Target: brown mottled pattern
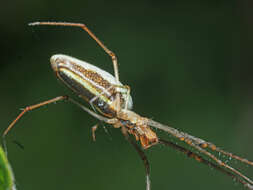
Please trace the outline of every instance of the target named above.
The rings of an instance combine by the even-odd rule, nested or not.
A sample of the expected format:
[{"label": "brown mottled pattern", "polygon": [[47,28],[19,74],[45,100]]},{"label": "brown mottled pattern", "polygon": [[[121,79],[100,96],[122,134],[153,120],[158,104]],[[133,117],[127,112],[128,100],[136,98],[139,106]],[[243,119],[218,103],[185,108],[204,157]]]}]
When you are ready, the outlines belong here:
[{"label": "brown mottled pattern", "polygon": [[[72,67],[82,73],[88,78],[97,84],[98,84],[106,89],[110,89],[108,90],[113,98],[111,99],[114,100],[116,95],[116,91],[115,87],[111,87],[111,84],[97,73],[90,70],[85,69],[76,64],[72,62],[71,63]],[[124,102],[122,94],[120,92],[120,99],[121,105],[124,105]],[[99,89],[96,89],[100,92],[103,92]],[[92,84],[89,85],[93,86]],[[105,96],[107,95],[105,94],[104,94]]]},{"label": "brown mottled pattern", "polygon": [[76,63],[72,63],[70,64],[74,67],[73,68],[79,71],[85,75],[85,76],[93,81],[106,89],[108,89],[111,85],[108,81],[102,78],[99,74],[94,72],[90,70],[87,70],[83,68],[78,65],[74,64]]},{"label": "brown mottled pattern", "polygon": [[[86,83],[87,83],[97,91],[97,92],[102,94],[103,95],[93,102],[93,104],[102,114],[107,116],[108,117],[113,117],[116,112],[116,108],[114,103],[113,103],[116,99],[116,87],[114,86],[100,75],[94,71],[88,70],[72,62],[70,62],[71,68],[69,65],[65,65],[65,64],[64,60],[62,65],[58,65],[58,69],[63,68],[67,69],[69,71],[73,72],[74,75],[79,75],[79,77],[84,79]],[[70,88],[81,95],[81,97],[89,101],[93,98],[94,98],[94,92],[91,92],[83,86],[78,86],[78,84],[70,84],[71,80],[66,81],[61,77],[60,77]],[[120,104],[121,108],[125,107],[125,100],[122,93],[120,93]],[[100,86],[105,89],[109,92],[109,97],[107,93],[103,93],[103,89],[96,87]],[[104,102],[104,100],[102,100],[102,97],[107,97],[105,98],[112,102],[111,103],[107,102]],[[98,105],[100,101],[106,103],[102,105]],[[97,86],[91,83],[90,81],[93,81]],[[82,88],[88,92],[90,93],[87,93],[84,91],[82,91]],[[84,76],[80,76],[80,73],[84,74],[82,75]],[[85,78],[89,79],[90,80],[85,80]],[[77,81],[71,81],[75,83]],[[77,73],[80,72],[79,74]]]}]

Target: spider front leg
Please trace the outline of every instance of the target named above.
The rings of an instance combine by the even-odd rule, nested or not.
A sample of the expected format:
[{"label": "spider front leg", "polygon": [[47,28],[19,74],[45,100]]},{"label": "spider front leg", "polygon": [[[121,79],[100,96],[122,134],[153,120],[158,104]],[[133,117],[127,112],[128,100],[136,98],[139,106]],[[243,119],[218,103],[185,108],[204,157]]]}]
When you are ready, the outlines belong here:
[{"label": "spider front leg", "polygon": [[192,138],[196,143],[197,144],[203,148],[208,148],[212,150],[213,151],[215,151],[230,157],[240,161],[249,165],[253,166],[253,162],[245,158],[243,158],[232,153],[226,151],[218,147],[214,144],[210,142],[208,142],[202,139],[195,137],[191,136]]},{"label": "spider front leg", "polygon": [[250,189],[250,185],[239,177],[233,173],[218,165],[217,165],[210,161],[206,159],[202,156],[201,155],[186,148],[177,144],[173,143],[173,142],[162,139],[159,139],[159,143],[172,148],[180,152],[181,152],[190,158],[192,158],[199,162],[209,166],[231,177],[235,180],[241,183],[245,186]]},{"label": "spider front leg", "polygon": [[205,141],[193,136],[183,132],[179,131],[176,129],[152,120],[150,118],[147,124],[158,129],[160,129],[166,132],[167,132],[176,138],[182,141],[183,141],[196,150],[208,157],[212,160],[220,167],[224,168],[229,171],[235,175],[236,175],[243,179],[245,183],[244,185],[248,188],[251,189],[253,189],[253,181],[238,170],[232,167],[218,158],[213,154],[204,149],[205,148],[208,146],[203,146]]}]

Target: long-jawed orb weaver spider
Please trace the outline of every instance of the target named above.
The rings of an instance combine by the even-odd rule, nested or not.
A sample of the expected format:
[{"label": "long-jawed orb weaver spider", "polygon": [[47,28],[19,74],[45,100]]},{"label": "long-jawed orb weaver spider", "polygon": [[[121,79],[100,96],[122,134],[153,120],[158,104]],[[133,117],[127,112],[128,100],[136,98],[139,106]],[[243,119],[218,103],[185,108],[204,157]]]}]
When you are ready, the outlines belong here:
[{"label": "long-jawed orb weaver spider", "polygon": [[[253,166],[253,162],[246,159],[225,151],[219,148],[214,144],[180,131],[176,129],[159,123],[148,118],[143,117],[131,111],[133,103],[130,94],[130,87],[121,83],[119,77],[117,59],[116,55],[105,46],[84,24],[78,23],[56,22],[35,22],[29,24],[30,26],[41,25],[66,26],[78,27],[87,32],[104,50],[112,59],[114,70],[114,76],[103,70],[95,66],[88,63],[66,55],[53,55],[50,60],[52,68],[58,78],[79,96],[89,102],[92,108],[100,113],[100,115],[67,96],[60,96],[34,105],[28,106],[18,115],[3,133],[4,138],[10,130],[23,115],[27,112],[48,104],[64,100],[70,101],[99,120],[112,125],[116,128],[121,128],[122,133],[125,137],[135,148],[144,163],[146,174],[146,190],[150,190],[150,166],[148,160],[143,151],[128,135],[132,133],[138,142],[139,139],[143,150],[159,143],[173,148],[200,162],[210,166],[230,176],[242,184],[249,189],[253,189],[253,181],[240,172],[216,157],[211,151],[215,151],[249,165]],[[197,152],[195,152],[169,141],[158,138],[155,132],[150,127],[162,130],[187,144]],[[97,126],[93,126],[92,130],[94,140]],[[205,159],[201,154],[205,155],[209,160]]]}]

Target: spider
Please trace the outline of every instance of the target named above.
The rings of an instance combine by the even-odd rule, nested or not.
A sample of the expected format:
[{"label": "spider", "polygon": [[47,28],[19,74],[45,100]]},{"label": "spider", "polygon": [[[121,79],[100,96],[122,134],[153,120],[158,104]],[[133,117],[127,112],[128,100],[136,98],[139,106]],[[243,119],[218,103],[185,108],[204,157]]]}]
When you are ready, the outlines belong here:
[{"label": "spider", "polygon": [[[239,182],[249,189],[253,189],[253,181],[236,169],[222,161],[210,152],[217,152],[230,157],[246,164],[253,166],[253,162],[223,150],[212,143],[193,136],[166,125],[160,123],[139,115],[131,110],[133,103],[130,93],[130,87],[121,83],[119,79],[118,65],[116,55],[103,44],[84,24],[78,23],[56,22],[34,22],[29,24],[30,26],[41,25],[67,26],[80,28],[88,33],[98,44],[111,57],[114,69],[114,76],[107,72],[95,66],[67,55],[53,55],[50,59],[52,68],[58,78],[81,98],[85,100],[90,104],[94,111],[84,106],[68,96],[60,96],[34,105],[28,106],[17,116],[3,133],[3,139],[10,130],[25,113],[51,103],[66,100],[78,106],[91,115],[99,120],[112,125],[115,128],[121,128],[122,133],[125,137],[133,146],[143,161],[146,174],[146,190],[151,190],[150,175],[150,166],[147,158],[145,155],[144,150],[157,144],[162,144],[173,148],[202,163],[210,166],[226,174]],[[158,137],[151,127],[162,130],[179,140],[184,142],[194,149],[194,152],[189,149]],[[92,126],[92,136],[95,141],[95,132],[98,125]],[[129,137],[129,134],[134,136],[136,141],[140,141],[141,149],[133,139]],[[205,159],[201,154],[204,155],[210,159]],[[96,111],[100,113],[99,115]]]}]

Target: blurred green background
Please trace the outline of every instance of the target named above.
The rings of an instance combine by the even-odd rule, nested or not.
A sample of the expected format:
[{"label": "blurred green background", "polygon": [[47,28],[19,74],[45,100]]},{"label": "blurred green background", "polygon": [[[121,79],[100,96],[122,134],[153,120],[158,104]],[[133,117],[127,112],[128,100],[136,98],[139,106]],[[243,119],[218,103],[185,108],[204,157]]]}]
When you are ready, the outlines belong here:
[{"label": "blurred green background", "polygon": [[[59,53],[70,55],[91,63],[113,73],[111,60],[86,33],[74,28],[52,27],[48,26],[30,27],[26,24],[36,21],[63,21],[84,23],[112,50],[118,55],[121,82],[130,85],[134,104],[134,111],[142,115],[172,126],[215,143],[225,149],[253,160],[252,142],[253,127],[252,76],[252,11],[247,1],[184,1],[121,1],[109,0],[105,1],[87,0],[68,1],[32,0],[2,2],[0,10],[1,38],[0,87],[0,127],[2,132],[24,107],[61,95],[76,96],[57,81],[50,67],[49,59],[51,55]],[[49,105],[26,115],[9,134],[7,140],[10,161],[14,170],[18,189],[30,190],[55,189],[67,190],[72,189],[114,190],[123,189],[145,189],[144,169],[142,163],[134,149],[124,139],[119,130],[108,126],[109,136],[101,126],[97,132],[97,142],[93,142],[91,136],[91,127],[98,122],[77,107],[68,103],[58,103],[54,105]],[[206,166],[200,164],[169,148],[157,146],[145,151],[151,163],[152,188],[156,190],[175,189],[243,189],[242,185],[235,182],[228,177]],[[230,162],[236,167],[242,168],[249,176],[253,178],[253,169],[235,162]],[[24,151],[12,142],[14,139],[24,145]],[[172,138],[161,133],[167,139]]]}]

